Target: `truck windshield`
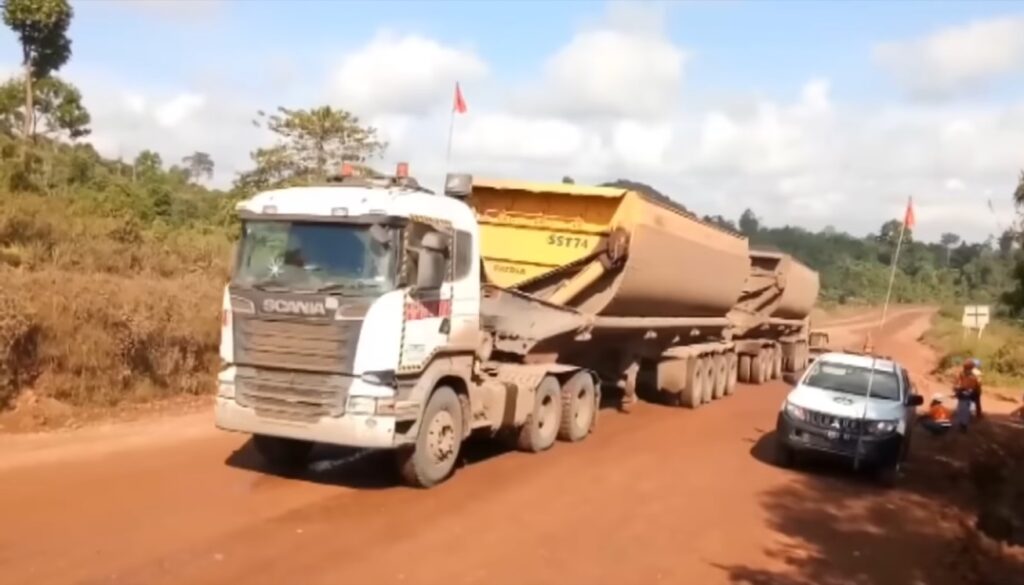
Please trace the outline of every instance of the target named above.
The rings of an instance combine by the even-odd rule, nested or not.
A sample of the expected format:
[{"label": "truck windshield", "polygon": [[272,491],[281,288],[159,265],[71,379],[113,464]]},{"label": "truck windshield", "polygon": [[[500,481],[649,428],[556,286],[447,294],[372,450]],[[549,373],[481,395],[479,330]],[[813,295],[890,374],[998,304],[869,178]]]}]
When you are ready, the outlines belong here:
[{"label": "truck windshield", "polygon": [[[819,362],[813,366],[802,384],[827,390],[863,396],[867,395],[868,383],[871,374],[870,368],[827,362]],[[871,397],[892,400],[900,400],[900,390],[897,377],[893,372],[881,371],[876,369],[871,384]]]},{"label": "truck windshield", "polygon": [[253,220],[244,223],[237,262],[232,282],[240,286],[262,289],[276,289],[327,292],[345,295],[376,295],[394,289],[396,267],[394,246],[390,240],[392,229],[362,225],[338,223]]}]

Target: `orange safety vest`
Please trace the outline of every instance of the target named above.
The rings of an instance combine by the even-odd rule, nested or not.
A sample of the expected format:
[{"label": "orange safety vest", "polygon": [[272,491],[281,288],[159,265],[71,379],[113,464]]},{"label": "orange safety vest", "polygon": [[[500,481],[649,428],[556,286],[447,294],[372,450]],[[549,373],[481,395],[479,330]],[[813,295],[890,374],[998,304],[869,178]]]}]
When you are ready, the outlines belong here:
[{"label": "orange safety vest", "polygon": [[957,389],[962,389],[974,391],[978,390],[979,384],[977,377],[971,372],[967,372],[961,371],[957,376],[955,384]]},{"label": "orange safety vest", "polygon": [[942,423],[950,421],[950,413],[942,404],[936,404],[929,409],[929,417],[936,422]]}]

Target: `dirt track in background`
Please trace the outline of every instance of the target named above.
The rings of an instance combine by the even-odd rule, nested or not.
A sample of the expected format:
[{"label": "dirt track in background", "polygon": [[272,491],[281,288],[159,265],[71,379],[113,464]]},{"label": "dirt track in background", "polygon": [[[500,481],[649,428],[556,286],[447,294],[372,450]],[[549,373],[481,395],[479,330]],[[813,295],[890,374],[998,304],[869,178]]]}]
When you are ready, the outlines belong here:
[{"label": "dirt track in background", "polygon": [[[246,438],[213,430],[211,413],[47,435],[0,437],[0,583],[247,583],[445,583],[616,583],[889,584],[958,582],[954,574],[934,579],[930,572],[953,543],[953,519],[937,527],[922,523],[946,507],[927,472],[911,465],[904,486],[888,493],[834,466],[793,473],[769,464],[771,432],[786,386],[777,382],[760,387],[741,386],[736,395],[694,411],[643,403],[629,416],[603,410],[596,434],[581,444],[561,444],[541,455],[499,452],[485,446],[471,447],[471,461],[449,482],[429,492],[398,487],[386,460],[377,455],[354,457],[343,451],[323,449],[312,469],[294,480],[264,473]],[[875,344],[923,374],[930,369],[931,353],[915,341],[928,325],[929,310],[896,311]],[[870,316],[829,326],[834,335],[856,340],[878,318]]]}]

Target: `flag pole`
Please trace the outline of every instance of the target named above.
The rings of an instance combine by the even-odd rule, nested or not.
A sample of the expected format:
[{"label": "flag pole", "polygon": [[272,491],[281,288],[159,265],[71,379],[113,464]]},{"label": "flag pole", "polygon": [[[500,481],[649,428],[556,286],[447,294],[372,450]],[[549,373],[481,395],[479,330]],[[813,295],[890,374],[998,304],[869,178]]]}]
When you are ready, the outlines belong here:
[{"label": "flag pole", "polygon": [[454,126],[456,110],[455,106],[453,105],[451,110],[446,152],[445,167],[446,173],[449,169],[451,156]]},{"label": "flag pole", "polygon": [[[891,261],[890,275],[885,300],[877,330],[880,334],[885,322],[891,297],[901,247],[907,228],[908,219],[912,218],[912,197],[908,198],[907,210],[904,215],[896,248]],[[868,405],[870,401],[877,362],[877,357],[872,347],[872,359],[861,417],[857,435],[857,440],[854,458],[854,469],[859,470],[860,466],[863,434],[865,430],[868,411]]]}]

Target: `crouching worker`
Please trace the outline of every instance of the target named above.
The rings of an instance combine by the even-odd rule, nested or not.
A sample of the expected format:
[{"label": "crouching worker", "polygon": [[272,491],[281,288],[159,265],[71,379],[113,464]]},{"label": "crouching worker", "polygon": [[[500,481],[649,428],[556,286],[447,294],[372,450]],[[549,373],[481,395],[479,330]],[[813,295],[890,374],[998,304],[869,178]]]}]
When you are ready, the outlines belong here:
[{"label": "crouching worker", "polygon": [[945,434],[951,428],[952,424],[950,412],[942,403],[942,399],[938,396],[933,396],[928,413],[919,419],[922,426],[934,436]]}]

